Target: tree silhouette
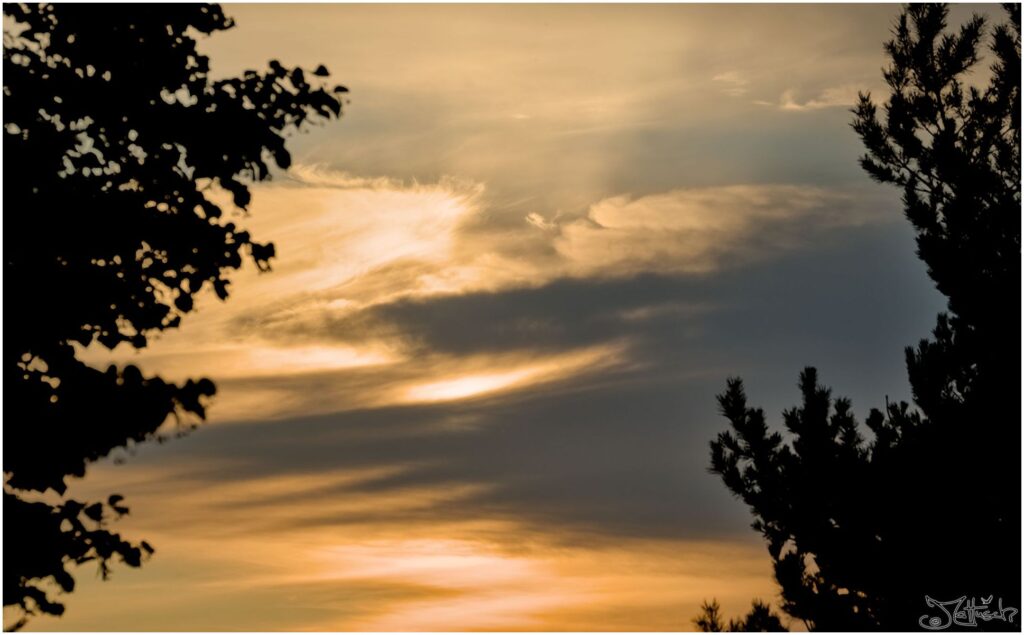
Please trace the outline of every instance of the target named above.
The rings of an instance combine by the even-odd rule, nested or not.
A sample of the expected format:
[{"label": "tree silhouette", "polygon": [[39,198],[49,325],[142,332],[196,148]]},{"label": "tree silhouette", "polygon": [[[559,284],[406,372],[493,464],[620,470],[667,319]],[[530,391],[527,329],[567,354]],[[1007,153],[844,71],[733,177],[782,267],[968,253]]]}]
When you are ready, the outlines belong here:
[{"label": "tree silhouette", "polygon": [[749,612],[745,617],[739,620],[730,620],[727,625],[723,624],[721,614],[721,607],[716,599],[709,601],[704,601],[701,606],[701,613],[692,620],[699,632],[783,632],[787,631],[780,618],[773,612],[768,604],[760,600],[755,599]]},{"label": "tree silhouette", "polygon": [[[986,88],[969,85],[969,74],[978,64],[987,24],[977,15],[955,32],[947,32],[947,6],[917,4],[905,8],[886,47],[891,64],[883,73],[891,92],[882,119],[870,95],[861,95],[853,125],[868,150],[860,163],[874,180],[902,187],[905,213],[917,233],[917,249],[939,291],[948,297],[948,313],[940,314],[932,337],[905,351],[915,408],[904,402],[887,404],[884,413],[873,409],[865,421],[872,437],[866,440],[847,399],[834,399],[810,367],[799,377],[803,405],[783,413],[791,441],[769,430],[762,410],[748,408],[740,379],[732,379],[718,401],[732,428],[711,444],[712,471],[754,511],[754,528],[765,536],[786,612],[819,630],[917,629],[928,608],[925,595],[945,601],[964,596],[1000,597],[1006,605],[1020,606],[1020,65],[1020,5],[1006,5],[1009,21],[994,28],[988,40],[993,62]],[[987,628],[1018,628],[993,620]]]},{"label": "tree silhouette", "polygon": [[694,624],[700,632],[725,632],[725,627],[722,621],[721,608],[717,600],[713,598],[710,602],[706,600],[701,604],[701,613],[692,620]]},{"label": "tree silhouette", "polygon": [[738,632],[784,632],[788,630],[783,624],[779,616],[772,611],[770,605],[756,598],[752,603],[751,609],[745,617],[738,621],[730,620],[729,631]]},{"label": "tree silhouette", "polygon": [[127,512],[118,494],[104,502],[84,503],[64,498],[67,477],[85,475],[86,465],[122,447],[151,438],[170,416],[183,431],[205,417],[205,402],[216,390],[210,379],[189,380],[179,385],[143,373],[134,366],[93,369],[77,359],[75,345],[146,347],[149,334],[177,326],[202,290],[210,287],[220,299],[228,298],[228,275],[249,257],[260,270],[269,270],[274,245],[254,241],[215,201],[230,197],[237,217],[250,205],[249,183],[270,178],[271,165],[288,168],[290,161],[284,138],[305,124],[340,117],[344,88],[326,86],[323,65],[309,73],[271,61],[268,70],[220,80],[210,79],[208,59],[197,52],[195,38],[231,28],[233,23],[217,5],[47,5],[5,4],[4,61],[4,278],[5,282],[4,409],[4,605],[18,605],[26,616],[38,611],[59,616],[64,608],[46,589],[74,590],[69,565],[96,560],[104,577],[114,557],[134,567],[153,549],[145,541],[135,546],[105,528],[109,520]]}]

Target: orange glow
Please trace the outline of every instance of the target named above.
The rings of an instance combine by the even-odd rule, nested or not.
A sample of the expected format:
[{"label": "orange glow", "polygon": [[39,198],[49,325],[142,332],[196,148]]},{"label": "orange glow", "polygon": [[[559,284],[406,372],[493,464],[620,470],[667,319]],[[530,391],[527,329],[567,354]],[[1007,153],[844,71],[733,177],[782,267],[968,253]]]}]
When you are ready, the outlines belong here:
[{"label": "orange glow", "polygon": [[406,393],[407,401],[421,402],[444,401],[468,398],[500,390],[514,386],[535,375],[540,371],[534,368],[526,368],[502,373],[469,376],[435,382],[422,384],[410,388]]},{"label": "orange glow", "polygon": [[247,371],[247,375],[264,374],[285,374],[309,371],[333,370],[380,365],[394,362],[396,358],[384,352],[358,349],[350,347],[306,346],[282,348],[261,347],[245,350],[246,355],[240,362],[237,372]]},{"label": "orange glow", "polygon": [[[618,346],[602,346],[519,365],[508,370],[497,372],[485,372],[460,375],[441,380],[415,384],[404,390],[399,399],[403,402],[439,402],[466,399],[544,382],[552,382],[580,373],[603,369],[620,362],[622,358],[622,348]],[[501,359],[491,359],[489,364],[500,365]]]},{"label": "orange glow", "polygon": [[[137,469],[129,479],[109,464],[93,473],[90,486],[106,492],[114,482],[132,503],[133,513],[118,524],[121,531],[144,536],[158,546],[158,555],[139,570],[118,569],[110,581],[102,582],[82,566],[70,620],[42,617],[32,622],[30,629],[131,630],[248,630],[392,631],[403,630],[689,630],[689,617],[705,597],[717,596],[728,615],[745,610],[751,597],[772,598],[774,591],[764,547],[754,538],[740,542],[675,539],[602,539],[563,528],[557,532],[516,520],[454,519],[436,511],[445,503],[476,494],[480,488],[443,486],[361,491],[361,486],[379,478],[401,474],[409,465],[254,478],[200,487],[185,472]],[[302,603],[316,598],[317,610],[274,613],[270,623],[261,602],[270,610],[283,598]],[[192,584],[169,593],[155,593],[197,566]],[[132,611],[111,611],[104,599],[112,594]],[[327,514],[342,521],[338,526],[308,522]]]}]

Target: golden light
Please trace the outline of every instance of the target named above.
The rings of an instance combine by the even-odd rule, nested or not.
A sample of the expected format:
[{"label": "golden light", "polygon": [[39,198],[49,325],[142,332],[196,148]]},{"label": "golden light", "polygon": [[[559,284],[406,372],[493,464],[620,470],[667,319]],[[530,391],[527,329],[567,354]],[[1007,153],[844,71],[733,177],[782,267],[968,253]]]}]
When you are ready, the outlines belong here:
[{"label": "golden light", "polygon": [[507,370],[458,374],[441,380],[415,384],[404,389],[398,397],[398,401],[406,403],[439,402],[466,399],[537,384],[543,382],[552,382],[585,372],[592,372],[603,369],[620,362],[622,358],[622,345],[610,345],[590,348],[525,363],[492,358],[484,359],[485,363],[490,366],[511,365]]},{"label": "golden light", "polygon": [[395,362],[396,358],[386,352],[378,350],[363,350],[351,347],[310,346],[284,348],[260,347],[247,350],[239,361],[238,371],[245,375],[271,374],[275,375],[306,372],[344,369],[380,365]]},{"label": "golden light", "polygon": [[407,400],[419,402],[430,402],[462,399],[496,391],[513,386],[537,374],[538,370],[532,367],[508,372],[492,374],[474,375],[436,382],[417,385],[406,391]]}]

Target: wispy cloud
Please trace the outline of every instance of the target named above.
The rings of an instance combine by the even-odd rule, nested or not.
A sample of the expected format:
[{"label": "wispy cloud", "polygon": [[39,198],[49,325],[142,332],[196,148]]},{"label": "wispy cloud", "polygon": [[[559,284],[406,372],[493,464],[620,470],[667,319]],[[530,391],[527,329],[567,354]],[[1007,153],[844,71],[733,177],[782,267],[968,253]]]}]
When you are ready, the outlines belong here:
[{"label": "wispy cloud", "polygon": [[723,92],[729,96],[738,97],[748,93],[749,80],[738,71],[727,71],[713,76],[712,80],[720,85]]},{"label": "wispy cloud", "polygon": [[[878,221],[878,208],[870,198],[842,190],[790,185],[739,185],[681,189],[639,197],[615,196],[593,203],[583,215],[532,213],[515,224],[491,221],[484,185],[448,179],[425,183],[356,176],[300,163],[284,179],[258,189],[251,226],[255,236],[273,236],[280,255],[270,276],[243,271],[227,304],[206,296],[182,329],[167,333],[142,352],[116,351],[112,358],[137,363],[176,381],[202,373],[221,381],[224,387],[213,413],[219,418],[238,419],[254,414],[277,418],[301,410],[323,412],[413,401],[453,400],[550,383],[568,375],[582,376],[607,366],[590,358],[592,347],[610,345],[622,316],[657,315],[657,307],[640,304],[613,307],[585,329],[570,329],[534,307],[527,296],[513,294],[567,280],[611,280],[651,274],[693,276],[737,268],[806,247],[831,231]],[[307,382],[344,372],[344,384],[325,383],[314,393],[263,380],[296,376]],[[98,366],[111,360],[111,354],[95,346],[83,355]],[[624,354],[603,352],[603,360],[621,360]],[[457,325],[467,319],[480,323],[469,328]],[[561,306],[548,297],[548,307]]]},{"label": "wispy cloud", "polygon": [[563,224],[555,245],[572,275],[620,276],[646,272],[702,273],[749,263],[805,245],[815,233],[837,227],[861,225],[878,218],[875,210],[861,207],[850,193],[814,187],[782,185],[735,185],[731,186],[686,189],[636,198],[617,196],[594,204],[585,218]]},{"label": "wispy cloud", "polygon": [[798,112],[818,110],[826,108],[847,107],[854,105],[857,99],[858,91],[864,87],[853,85],[843,85],[824,89],[813,98],[800,101],[797,96],[797,91],[791,89],[784,91],[777,103],[762,101],[754,102],[760,105],[773,106],[785,111],[794,111]]},{"label": "wispy cloud", "polygon": [[623,346],[611,344],[593,347],[518,364],[511,367],[503,367],[492,358],[487,360],[487,367],[477,372],[452,374],[401,388],[399,394],[390,403],[428,403],[458,400],[498,393],[513,389],[519,389],[569,378],[580,379],[582,375],[605,370],[623,361]]},{"label": "wispy cloud", "polygon": [[[247,474],[228,467],[215,481],[185,454],[160,456],[155,463],[125,475],[124,470],[107,464],[94,470],[86,487],[79,483],[73,494],[87,497],[116,487],[133,505],[133,513],[117,527],[129,535],[140,535],[157,545],[157,555],[140,570],[118,569],[109,583],[83,574],[71,602],[73,623],[86,630],[245,629],[375,631],[414,627],[435,630],[533,630],[628,628],[640,623],[666,630],[676,627],[679,607],[696,606],[711,587],[730,610],[741,611],[751,597],[771,594],[770,570],[761,545],[754,539],[682,537],[604,536],[583,527],[562,526],[556,532],[499,510],[505,505],[500,495],[491,500],[489,483],[432,478],[413,461],[385,464],[387,457],[376,457],[377,466],[365,467],[359,457],[347,452],[358,464],[296,471]],[[153,592],[187,573],[192,583],[170,595]],[[236,439],[251,438],[256,453],[266,440],[259,431],[234,428]],[[114,589],[128,610],[110,612],[101,600]],[[418,437],[420,446],[437,451],[436,442],[457,439],[450,434]],[[305,444],[316,441],[306,426],[295,430]],[[33,626],[58,628],[65,624],[43,618]]]}]

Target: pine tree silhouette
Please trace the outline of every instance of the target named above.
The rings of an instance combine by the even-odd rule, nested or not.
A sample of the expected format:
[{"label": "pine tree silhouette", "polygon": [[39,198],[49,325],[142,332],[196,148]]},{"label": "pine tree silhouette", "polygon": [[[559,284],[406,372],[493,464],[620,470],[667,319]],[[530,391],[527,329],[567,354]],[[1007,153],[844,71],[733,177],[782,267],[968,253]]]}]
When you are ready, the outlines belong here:
[{"label": "pine tree silhouette", "polygon": [[744,618],[737,620],[731,619],[726,626],[722,621],[721,608],[717,600],[713,599],[709,602],[705,601],[701,606],[701,613],[692,620],[698,631],[703,632],[783,632],[787,631],[778,615],[773,612],[768,604],[760,600],[755,599],[749,612]]},{"label": "pine tree silhouette", "polygon": [[[763,411],[748,407],[740,379],[730,380],[718,403],[732,427],[711,443],[711,470],[753,510],[755,527],[767,541],[786,612],[818,630],[917,630],[927,609],[924,596],[951,600],[961,596],[1000,597],[1006,605],[1020,606],[1020,211],[1020,4],[1004,6],[1010,19],[990,31],[991,77],[984,90],[967,85],[966,75],[978,65],[986,21],[977,15],[953,33],[947,30],[948,7],[915,3],[903,10],[886,49],[891,62],[884,75],[891,92],[881,117],[870,95],[861,95],[852,125],[868,149],[860,163],[873,179],[902,188],[905,213],[917,233],[917,250],[938,290],[948,298],[948,312],[939,315],[932,337],[905,351],[914,407],[902,401],[871,412],[865,422],[872,436],[866,440],[847,399],[834,399],[809,367],[799,377],[803,405],[783,413],[791,443],[768,428]],[[1019,629],[1019,624],[991,620],[983,627]]]}]

